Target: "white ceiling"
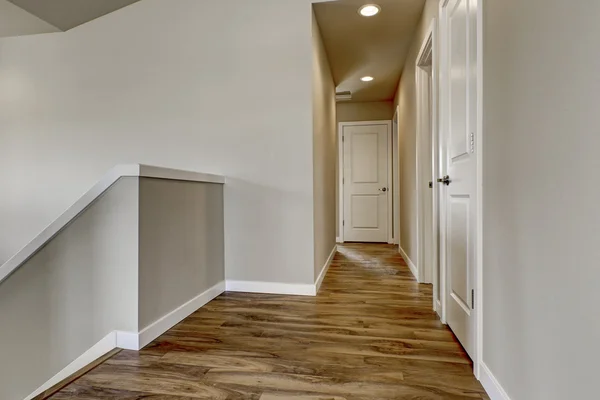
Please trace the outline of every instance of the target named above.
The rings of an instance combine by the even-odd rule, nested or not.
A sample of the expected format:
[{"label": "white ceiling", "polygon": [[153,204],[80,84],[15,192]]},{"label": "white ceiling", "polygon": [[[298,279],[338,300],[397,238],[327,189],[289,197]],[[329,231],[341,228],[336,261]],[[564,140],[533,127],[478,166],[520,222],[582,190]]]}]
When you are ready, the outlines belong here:
[{"label": "white ceiling", "polygon": [[[345,91],[353,91],[352,101],[380,101],[393,99],[412,39],[424,7],[425,0],[341,0],[325,3],[315,4],[314,9],[328,55],[338,92]],[[374,17],[366,18],[359,15],[357,10],[366,3],[377,3],[381,8],[381,12]],[[360,77],[373,76],[375,80],[367,83],[360,81]]]}]

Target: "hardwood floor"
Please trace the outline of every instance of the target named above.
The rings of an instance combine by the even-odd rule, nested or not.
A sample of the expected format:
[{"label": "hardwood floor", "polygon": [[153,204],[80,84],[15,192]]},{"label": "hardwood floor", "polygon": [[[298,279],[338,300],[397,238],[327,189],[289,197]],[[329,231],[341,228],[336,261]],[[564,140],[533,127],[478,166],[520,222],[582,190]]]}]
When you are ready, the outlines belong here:
[{"label": "hardwood floor", "polygon": [[291,400],[440,399],[489,399],[473,375],[471,362],[448,328],[441,324],[432,309],[432,287],[416,283],[404,261],[393,246],[354,244],[340,246],[317,297],[229,293],[223,294],[170,330],[140,352],[121,351],[56,394],[50,399],[149,399],[158,400],[223,399]]}]

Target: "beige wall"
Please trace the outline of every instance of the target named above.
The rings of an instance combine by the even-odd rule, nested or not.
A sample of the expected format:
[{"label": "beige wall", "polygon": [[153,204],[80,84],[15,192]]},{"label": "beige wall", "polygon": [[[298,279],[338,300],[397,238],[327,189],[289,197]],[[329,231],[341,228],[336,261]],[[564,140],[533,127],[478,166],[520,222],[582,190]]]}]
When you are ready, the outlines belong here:
[{"label": "beige wall", "polygon": [[336,140],[336,118],[335,87],[327,55],[324,46],[318,24],[313,12],[312,29],[313,51],[313,134],[314,192],[314,279],[317,279],[331,252],[335,245],[336,237],[336,159],[337,155]]},{"label": "beige wall", "polygon": [[223,185],[217,184],[159,179],[126,177],[120,179],[37,253],[0,284],[0,399],[21,399],[29,395],[112,332],[119,331],[134,335],[217,284],[224,281],[224,240]]},{"label": "beige wall", "polygon": [[382,120],[390,120],[393,118],[394,110],[394,103],[391,101],[381,101],[379,102],[341,102],[337,103],[337,122],[375,121]]},{"label": "beige wall", "polygon": [[600,1],[518,0],[485,0],[484,4],[484,41],[483,226],[484,253],[483,274],[484,339],[483,360],[513,400],[553,400],[598,398],[597,372],[599,355],[600,321],[597,306],[600,302],[600,187],[598,183],[600,138],[599,121],[600,89],[600,54],[598,50]]},{"label": "beige wall", "polygon": [[413,262],[417,263],[417,198],[416,175],[416,150],[417,146],[416,129],[417,112],[416,107],[416,86],[415,69],[416,59],[431,22],[433,18],[437,18],[438,13],[439,1],[435,0],[427,0],[424,10],[406,61],[396,97],[395,103],[399,108],[399,143],[400,179],[401,183],[400,194],[401,242],[401,246]]},{"label": "beige wall", "polygon": [[223,184],[215,184],[157,179],[141,178],[139,192],[139,258],[140,262],[139,279],[139,330],[142,330],[152,323],[224,280]]},{"label": "beige wall", "polygon": [[[122,163],[141,163],[224,175],[229,179],[225,192],[225,238],[227,277],[234,280],[313,284],[314,280],[314,242],[311,0],[221,0],[217,1],[177,0],[176,4],[162,0],[144,0],[64,33],[0,39],[0,181],[3,189],[0,198],[0,263],[6,261],[111,168]],[[232,115],[232,104],[244,104]]]},{"label": "beige wall", "polygon": [[138,178],[121,178],[102,196],[36,254],[0,284],[0,399],[23,399],[114,330],[138,332]]}]

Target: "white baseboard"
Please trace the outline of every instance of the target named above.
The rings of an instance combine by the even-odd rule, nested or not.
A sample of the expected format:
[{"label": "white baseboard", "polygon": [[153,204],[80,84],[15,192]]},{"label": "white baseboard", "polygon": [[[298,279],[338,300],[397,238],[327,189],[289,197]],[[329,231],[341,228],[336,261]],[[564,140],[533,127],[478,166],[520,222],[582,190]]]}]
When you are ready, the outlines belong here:
[{"label": "white baseboard", "polygon": [[41,386],[24,400],[30,400],[41,393],[67,378],[115,348],[119,348],[129,350],[139,350],[194,312],[225,291],[226,283],[222,281],[148,326],[138,333],[122,331],[113,331]]},{"label": "white baseboard", "polygon": [[226,285],[226,290],[230,292],[240,292],[255,293],[274,294],[297,295],[308,296],[316,296],[316,286],[313,284],[295,284],[271,282],[243,281],[239,281],[227,280]]},{"label": "white baseboard", "polygon": [[332,251],[315,284],[298,284],[263,282],[241,281],[222,281],[153,323],[139,332],[113,331],[41,386],[24,400],[30,400],[83,368],[115,348],[120,348],[128,350],[139,350],[194,312],[225,291],[294,295],[315,296],[324,278],[336,252],[336,246]]},{"label": "white baseboard", "polygon": [[203,306],[224,292],[226,287],[225,281],[222,281],[197,296],[141,330],[138,336],[138,350],[141,349],[165,332]]},{"label": "white baseboard", "polygon": [[336,243],[341,243],[339,244],[343,243],[341,237],[336,237]]},{"label": "white baseboard", "polygon": [[337,245],[334,245],[334,246],[325,264],[322,268],[320,273],[315,283],[316,288],[315,290],[317,294],[322,284],[322,283],[333,260],[337,251]]},{"label": "white baseboard", "polygon": [[441,319],[442,309],[440,300],[436,300],[434,303],[434,310],[440,317]]},{"label": "white baseboard", "polygon": [[119,331],[115,331],[116,337],[116,347],[126,350],[140,350],[139,341],[139,334],[135,332]]},{"label": "white baseboard", "polygon": [[26,400],[30,400],[62,381],[93,362],[116,347],[116,333],[113,331],[107,335],[83,354],[68,365],[62,370],[41,386],[31,394],[24,399]]},{"label": "white baseboard", "polygon": [[480,366],[480,381],[482,385],[486,391],[491,400],[510,400],[510,398],[506,392],[492,373],[485,363],[482,362]]},{"label": "white baseboard", "polygon": [[418,272],[418,270],[416,266],[408,256],[404,250],[400,245],[399,247],[399,251],[403,258],[406,262],[408,266],[415,278],[419,281]]}]

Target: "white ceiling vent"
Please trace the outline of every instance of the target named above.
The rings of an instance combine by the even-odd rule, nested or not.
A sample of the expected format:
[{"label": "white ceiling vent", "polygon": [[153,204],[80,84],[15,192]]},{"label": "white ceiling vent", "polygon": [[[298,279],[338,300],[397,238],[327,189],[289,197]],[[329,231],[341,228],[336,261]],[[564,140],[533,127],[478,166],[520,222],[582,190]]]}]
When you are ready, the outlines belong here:
[{"label": "white ceiling vent", "polygon": [[350,101],[352,98],[352,92],[350,91],[343,91],[345,92],[340,92],[336,93],[336,101],[340,102],[341,101]]}]

